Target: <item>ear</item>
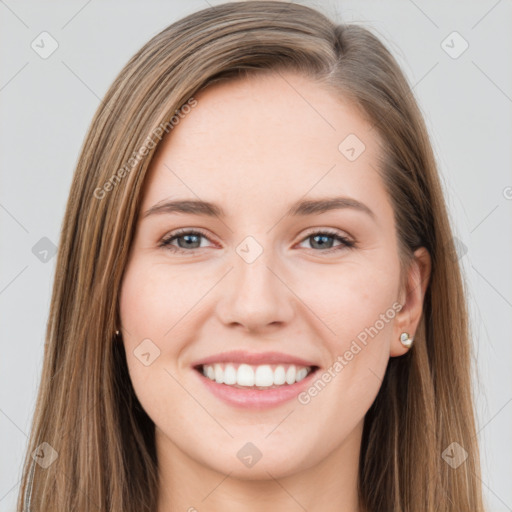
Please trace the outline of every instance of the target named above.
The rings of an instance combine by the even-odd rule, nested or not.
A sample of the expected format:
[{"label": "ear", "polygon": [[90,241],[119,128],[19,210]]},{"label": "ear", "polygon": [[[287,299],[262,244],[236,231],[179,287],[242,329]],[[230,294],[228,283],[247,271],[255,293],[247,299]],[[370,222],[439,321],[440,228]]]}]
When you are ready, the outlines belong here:
[{"label": "ear", "polygon": [[430,280],[431,268],[431,259],[429,253],[423,246],[414,252],[414,257],[409,266],[407,273],[406,284],[400,291],[399,301],[402,306],[402,308],[396,316],[390,348],[390,356],[393,357],[405,354],[409,349],[403,346],[399,338],[402,332],[408,333],[410,337],[414,337],[421,319],[423,308],[424,296]]}]

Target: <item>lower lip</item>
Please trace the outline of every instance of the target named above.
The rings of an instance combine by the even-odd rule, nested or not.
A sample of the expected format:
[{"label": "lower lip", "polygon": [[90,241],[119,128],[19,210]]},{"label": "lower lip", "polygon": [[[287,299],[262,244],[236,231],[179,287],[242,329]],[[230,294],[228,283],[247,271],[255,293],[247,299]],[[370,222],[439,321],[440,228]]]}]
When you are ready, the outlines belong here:
[{"label": "lower lip", "polygon": [[318,369],[311,372],[302,380],[291,385],[284,385],[280,387],[267,389],[246,389],[236,388],[229,385],[217,383],[204,376],[201,372],[194,370],[209,391],[218,398],[230,405],[242,408],[258,409],[267,408],[278,406],[291,400],[309,386]]}]

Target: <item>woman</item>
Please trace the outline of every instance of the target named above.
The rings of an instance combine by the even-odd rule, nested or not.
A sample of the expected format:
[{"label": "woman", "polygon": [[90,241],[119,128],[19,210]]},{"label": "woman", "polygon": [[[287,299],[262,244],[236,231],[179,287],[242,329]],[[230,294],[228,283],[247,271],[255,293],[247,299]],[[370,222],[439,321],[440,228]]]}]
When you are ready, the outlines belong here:
[{"label": "woman", "polygon": [[128,63],[112,85],[93,120],[73,180],[61,236],[42,379],[19,501],[19,510],[76,510],[149,511],[191,510],[426,511],[483,511],[471,389],[467,310],[446,209],[427,132],[410,88],[394,59],[378,39],[360,26],[336,25],[319,12],[301,5],[255,1],[224,4],[189,15],[155,36]]}]

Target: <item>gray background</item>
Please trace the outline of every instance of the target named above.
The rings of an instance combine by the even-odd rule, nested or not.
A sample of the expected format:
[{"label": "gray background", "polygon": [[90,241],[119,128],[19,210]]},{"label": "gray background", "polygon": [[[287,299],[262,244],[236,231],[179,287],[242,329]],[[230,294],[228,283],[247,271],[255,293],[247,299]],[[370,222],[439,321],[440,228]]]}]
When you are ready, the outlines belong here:
[{"label": "gray background", "polygon": [[[0,299],[2,344],[0,359],[0,511],[13,511],[41,367],[45,332],[55,261],[51,248],[57,245],[65,204],[78,153],[92,116],[109,85],[132,54],[157,32],[184,15],[221,1],[83,1],[47,2],[0,0],[0,142],[0,218],[1,234]],[[511,1],[452,2],[448,4],[407,0],[388,2],[332,0],[302,3],[320,8],[325,14],[372,28],[395,54],[412,84],[428,126],[440,169],[464,271],[469,299],[478,371],[475,390],[483,468],[483,486],[490,511],[512,511],[512,371],[512,346],[510,335],[512,324],[512,192],[511,151],[512,117]],[[44,60],[30,45],[44,31],[49,32],[59,45],[56,51]],[[455,59],[465,43],[452,32],[457,31],[470,47]]]}]

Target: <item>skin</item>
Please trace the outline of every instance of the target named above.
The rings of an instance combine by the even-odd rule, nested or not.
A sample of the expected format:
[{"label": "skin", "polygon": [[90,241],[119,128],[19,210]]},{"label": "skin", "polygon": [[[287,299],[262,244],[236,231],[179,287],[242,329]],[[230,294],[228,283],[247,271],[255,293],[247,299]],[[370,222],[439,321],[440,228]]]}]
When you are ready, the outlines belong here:
[{"label": "skin", "polygon": [[[304,511],[361,511],[357,496],[357,476],[363,420],[380,387],[389,358],[402,355],[408,350],[398,341],[401,331],[414,335],[419,324],[430,267],[429,254],[419,248],[407,272],[407,287],[401,288],[396,228],[390,199],[376,169],[380,142],[377,134],[354,107],[307,78],[291,73],[273,73],[212,86],[195,96],[199,104],[161,142],[145,183],[141,212],[122,285],[120,305],[123,338],[131,380],[142,405],[155,424],[161,488],[158,511]],[[237,348],[252,352],[279,351],[314,361],[324,373],[365,329],[371,326],[397,302],[404,306],[362,348],[307,405],[294,400],[263,410],[238,409],[211,395],[191,366],[197,359]],[[283,216],[294,201],[335,195],[353,197],[373,210],[375,217],[351,207],[300,217]],[[224,218],[178,213],[164,213],[142,216],[154,204],[167,199],[202,199],[219,204],[227,212]],[[176,253],[158,244],[179,228],[202,229],[208,238],[195,238],[191,249],[183,238],[173,240],[172,246],[185,252]],[[337,148],[348,134],[356,134],[366,148],[355,161],[349,161]],[[263,253],[249,265],[235,250],[249,234],[261,245]],[[142,340],[149,338],[161,352],[147,367],[133,353]],[[329,237],[321,248],[309,232],[320,231],[328,227],[357,244],[352,249]],[[263,457],[250,468],[241,463],[236,453],[249,441],[261,451]]]}]

